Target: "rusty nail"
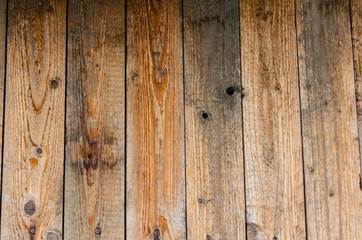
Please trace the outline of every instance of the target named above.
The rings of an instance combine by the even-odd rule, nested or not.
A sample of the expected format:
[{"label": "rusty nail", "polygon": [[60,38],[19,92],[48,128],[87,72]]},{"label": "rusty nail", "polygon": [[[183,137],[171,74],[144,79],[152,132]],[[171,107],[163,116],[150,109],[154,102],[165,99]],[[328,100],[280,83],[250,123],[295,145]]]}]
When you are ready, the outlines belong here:
[{"label": "rusty nail", "polygon": [[43,149],[39,147],[36,149],[36,154],[38,155],[42,155],[43,153]]},{"label": "rusty nail", "polygon": [[30,233],[30,234],[34,235],[36,231],[35,227],[30,227],[29,231]]},{"label": "rusty nail", "polygon": [[101,234],[101,230],[99,226],[98,225],[95,229],[95,234],[100,235]]},{"label": "rusty nail", "polygon": [[54,80],[51,80],[50,84],[53,89],[54,87],[54,89],[58,87],[59,86],[59,82],[58,81],[53,79]]},{"label": "rusty nail", "polygon": [[49,240],[59,240],[59,235],[57,233],[53,232],[48,232],[46,236],[46,239]]},{"label": "rusty nail", "polygon": [[31,216],[35,214],[36,210],[36,205],[34,201],[33,200],[29,200],[24,206],[24,212],[29,216]]}]

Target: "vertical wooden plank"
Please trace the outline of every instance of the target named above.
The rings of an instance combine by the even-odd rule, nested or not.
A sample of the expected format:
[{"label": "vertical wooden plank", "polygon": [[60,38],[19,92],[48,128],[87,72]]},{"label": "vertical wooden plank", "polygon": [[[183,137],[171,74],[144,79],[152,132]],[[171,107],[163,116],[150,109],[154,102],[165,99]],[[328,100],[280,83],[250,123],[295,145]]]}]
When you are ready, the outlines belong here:
[{"label": "vertical wooden plank", "polygon": [[358,137],[356,115],[355,88],[353,78],[353,69],[349,2],[340,0],[336,1],[322,0],[297,0],[297,11],[299,63],[301,95],[303,139],[305,167],[308,239],[362,239],[361,227],[362,223],[362,192],[359,188],[359,162]]},{"label": "vertical wooden plank", "polygon": [[243,164],[241,90],[240,59],[238,0],[214,1],[200,1],[184,0],[184,42],[185,64],[185,101],[186,123],[186,148],[187,212],[188,239],[196,240],[203,239],[245,239],[245,226]]},{"label": "vertical wooden plank", "polygon": [[63,203],[64,107],[66,35],[66,1],[46,0],[42,1],[34,0],[10,0],[8,13],[7,59],[10,64],[7,65],[7,77],[5,116],[5,127],[1,230],[1,239],[57,239],[61,239]]},{"label": "vertical wooden plank", "polygon": [[183,92],[182,36],[181,0],[135,0],[128,1],[127,8],[127,195],[127,239],[186,239],[185,218],[185,201],[184,122]]},{"label": "vertical wooden plank", "polygon": [[245,170],[246,192],[247,230],[248,239],[302,239],[306,239],[304,200],[303,166],[301,136],[299,92],[297,50],[294,1],[284,0],[266,1],[240,0],[242,75],[242,81],[245,94],[243,108],[244,134],[245,140]]},{"label": "vertical wooden plank", "polygon": [[[6,26],[7,18],[6,20],[7,10],[7,0],[0,0],[0,137],[3,133],[3,119],[4,97],[4,93],[5,71],[5,65],[6,57],[5,59],[6,51]],[[2,142],[2,137],[1,137],[0,142],[0,150],[2,150],[3,143]],[[0,156],[0,165],[2,161],[2,156]],[[0,177],[1,179],[1,175],[0,173]]]},{"label": "vertical wooden plank", "polygon": [[356,92],[357,110],[358,124],[359,136],[360,158],[360,188],[362,191],[362,131],[362,1],[358,0],[350,0],[351,4],[352,28],[353,51],[354,57],[354,68],[355,80]]},{"label": "vertical wooden plank", "polygon": [[68,63],[67,96],[66,158],[65,173],[65,220],[64,233],[65,239],[124,239],[124,195],[125,107],[125,0],[112,0],[102,1],[85,0],[81,1],[70,1],[68,11]]}]

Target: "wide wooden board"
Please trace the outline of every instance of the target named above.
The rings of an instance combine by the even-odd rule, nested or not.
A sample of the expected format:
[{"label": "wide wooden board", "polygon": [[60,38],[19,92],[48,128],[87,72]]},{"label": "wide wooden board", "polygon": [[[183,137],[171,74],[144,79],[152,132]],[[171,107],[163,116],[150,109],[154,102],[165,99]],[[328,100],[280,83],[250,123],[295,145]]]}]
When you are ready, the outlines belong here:
[{"label": "wide wooden board", "polygon": [[66,15],[66,1],[10,0],[8,14],[7,59],[12,64],[7,64],[6,85],[5,127],[3,170],[3,178],[1,228],[1,239],[7,240],[18,239],[61,239],[63,203],[63,186],[65,97]]},{"label": "wide wooden board", "polygon": [[248,239],[306,239],[304,198],[303,168],[300,114],[297,50],[294,1],[279,0],[275,1],[264,1],[240,0],[240,17],[242,80],[244,91],[243,109],[245,166],[247,229]]},{"label": "wide wooden board", "polygon": [[70,2],[68,8],[68,54],[66,134],[65,194],[64,239],[124,239],[125,223],[124,214],[125,174],[124,170],[125,158],[125,0],[112,0],[102,1],[85,0]]},{"label": "wide wooden board", "polygon": [[298,47],[301,96],[303,146],[305,166],[306,194],[306,209],[308,233],[308,239],[362,239],[362,192],[359,187],[359,173],[360,169],[359,160],[357,121],[356,116],[355,86],[354,84],[350,13],[349,2],[341,0],[336,1],[322,0],[297,0],[297,13]]},{"label": "wide wooden board", "polygon": [[196,240],[203,239],[245,239],[245,222],[243,166],[242,115],[242,96],[240,64],[239,17],[237,0],[215,1],[199,1],[185,0],[183,8],[184,12],[184,43],[185,77],[186,147],[187,215],[188,239]]},{"label": "wide wooden board", "polygon": [[127,2],[127,191],[126,195],[127,227],[127,239],[133,240],[148,239],[161,239],[165,240],[174,239],[186,239],[185,198],[184,114],[183,99],[182,33],[181,0],[136,0]]}]

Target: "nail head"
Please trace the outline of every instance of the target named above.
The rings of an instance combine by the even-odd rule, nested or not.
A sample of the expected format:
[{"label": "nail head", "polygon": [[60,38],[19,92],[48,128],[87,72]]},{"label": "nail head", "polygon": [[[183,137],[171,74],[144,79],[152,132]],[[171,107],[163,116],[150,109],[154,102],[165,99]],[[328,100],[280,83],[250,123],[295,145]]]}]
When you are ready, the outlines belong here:
[{"label": "nail head", "polygon": [[35,227],[30,227],[29,231],[30,233],[30,234],[34,235],[36,231]]},{"label": "nail head", "polygon": [[36,154],[38,155],[42,155],[43,153],[43,149],[39,147],[36,149]]},{"label": "nail head", "polygon": [[51,80],[50,84],[53,89],[54,87],[54,89],[58,87],[59,86],[59,82],[58,81],[53,79],[54,80]]}]

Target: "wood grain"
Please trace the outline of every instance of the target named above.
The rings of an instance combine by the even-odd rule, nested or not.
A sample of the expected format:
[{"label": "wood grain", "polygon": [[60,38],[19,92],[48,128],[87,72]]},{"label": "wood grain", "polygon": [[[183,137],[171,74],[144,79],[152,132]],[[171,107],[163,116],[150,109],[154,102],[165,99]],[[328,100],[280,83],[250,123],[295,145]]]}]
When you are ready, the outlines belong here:
[{"label": "wood grain", "polygon": [[262,1],[240,0],[240,21],[242,68],[242,81],[245,95],[243,106],[244,138],[246,195],[247,229],[248,239],[298,239],[306,239],[304,200],[303,165],[302,153],[299,93],[297,49],[295,21],[295,8],[294,1],[281,0],[273,1]]},{"label": "wood grain", "polygon": [[359,136],[360,158],[360,168],[361,166],[360,175],[360,188],[362,192],[362,132],[362,1],[358,0],[350,0],[351,5],[352,27],[353,55],[354,53],[354,72],[355,76],[356,96],[357,111],[358,123]]},{"label": "wood grain", "polygon": [[[0,136],[2,136],[3,132],[3,118],[4,98],[5,76],[6,56],[5,58],[6,52],[6,27],[7,17],[6,19],[7,11],[7,0],[0,0]],[[2,137],[0,140],[0,149],[2,149]],[[2,156],[0,156],[0,164],[2,161]],[[1,175],[0,173],[0,177],[1,179]]]},{"label": "wood grain", "polygon": [[203,239],[245,239],[245,220],[243,168],[242,119],[240,61],[239,23],[238,0],[216,1],[200,1],[184,0],[184,45],[185,67],[185,87],[186,141],[187,217],[188,239],[196,240]]},{"label": "wood grain", "polygon": [[136,0],[127,2],[127,194],[127,239],[137,240],[142,239],[186,239],[185,218],[185,177],[184,134],[183,81],[182,52],[182,27],[181,5],[179,0]]},{"label": "wood grain", "polygon": [[362,239],[361,227],[362,223],[362,192],[359,187],[359,160],[358,137],[356,113],[355,88],[353,78],[353,71],[350,12],[348,1],[308,0],[297,0],[297,19],[300,81],[302,114],[302,126],[305,167],[308,239]]},{"label": "wood grain", "polygon": [[65,239],[124,239],[124,200],[125,128],[125,1],[113,0],[102,1],[84,0],[70,2],[68,8],[68,62],[67,95],[66,159],[65,172],[65,212],[64,233]]},{"label": "wood grain", "polygon": [[[7,65],[7,77],[5,115],[5,125],[2,204],[1,229],[1,239],[43,239],[50,236],[54,239],[61,239],[62,224],[63,188],[64,120],[65,84],[66,24],[66,2],[52,0],[41,1],[29,0],[25,1],[15,0],[10,0],[8,12],[7,60],[11,63]],[[59,85],[55,88],[51,87],[52,79]]]}]

